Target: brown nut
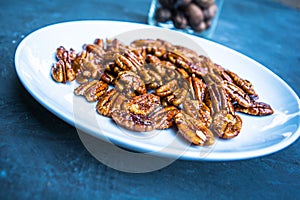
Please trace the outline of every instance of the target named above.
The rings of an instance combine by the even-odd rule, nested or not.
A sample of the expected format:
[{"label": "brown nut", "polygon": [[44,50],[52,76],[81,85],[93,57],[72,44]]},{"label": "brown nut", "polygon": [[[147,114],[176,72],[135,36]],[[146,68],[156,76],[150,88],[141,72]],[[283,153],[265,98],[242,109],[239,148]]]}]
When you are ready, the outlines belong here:
[{"label": "brown nut", "polygon": [[136,96],[136,93],[141,94],[146,94],[147,92],[147,90],[144,81],[136,74],[130,71],[123,71],[119,73],[117,78],[115,82],[115,87],[117,91],[121,92],[127,96],[128,97],[132,97]]},{"label": "brown nut", "polygon": [[172,9],[174,7],[176,0],[158,0],[161,5],[166,8]]},{"label": "brown nut", "polygon": [[154,127],[154,123],[150,118],[146,116],[133,114],[133,113],[122,110],[115,110],[112,114],[112,118],[115,122],[117,124],[129,130],[141,132],[145,132],[154,130],[155,126]]},{"label": "brown nut", "polygon": [[204,9],[203,11],[204,17],[206,21],[210,20],[216,15],[217,11],[217,6],[214,4],[210,6],[209,7]]},{"label": "brown nut", "polygon": [[168,8],[160,7],[162,8],[158,8],[156,11],[155,15],[155,19],[159,22],[165,22],[169,20],[170,20],[172,15],[170,10]]},{"label": "brown nut", "polygon": [[178,86],[178,81],[175,79],[172,80],[161,86],[154,91],[155,94],[161,97],[164,97],[169,95],[173,93],[173,92]]},{"label": "brown nut", "polygon": [[193,0],[197,5],[203,8],[206,8],[214,4],[216,2],[213,0]]},{"label": "brown nut", "polygon": [[160,109],[151,115],[150,119],[155,123],[155,128],[161,130],[171,128],[169,127],[173,126],[173,117],[180,111],[174,106],[168,106]]},{"label": "brown nut", "polygon": [[188,19],[189,24],[192,28],[198,26],[204,19],[204,15],[200,7],[193,3],[190,3],[184,10],[184,12]]},{"label": "brown nut", "polygon": [[95,102],[96,101],[107,91],[108,87],[108,85],[102,81],[98,81],[96,84],[89,88],[85,91],[84,95],[87,100],[87,101],[91,102]]},{"label": "brown nut", "polygon": [[186,95],[187,97],[188,91],[184,88],[179,88],[177,89],[170,95],[166,97],[166,101],[170,104],[176,106],[178,106],[186,100]]},{"label": "brown nut", "polygon": [[190,142],[196,145],[202,146],[205,145],[210,145],[214,143],[214,139],[213,134],[210,130],[210,129],[205,126],[201,123],[200,123],[195,119],[182,111],[180,111],[174,116],[174,120],[178,129],[182,136],[188,140]]},{"label": "brown nut", "polygon": [[108,90],[105,94],[104,93],[98,101],[96,105],[96,109],[98,113],[104,116],[111,117],[111,115],[114,110],[112,109],[115,100],[119,94],[117,93],[115,89],[110,89],[112,90]]},{"label": "brown nut", "polygon": [[105,94],[103,94],[97,103],[96,108],[97,112],[102,115],[107,117],[111,117],[112,113],[116,110],[120,110],[127,111],[127,106],[128,100],[125,96],[120,93],[116,92],[116,90],[114,89],[110,89],[112,90],[108,90]]},{"label": "brown nut", "polygon": [[74,61],[77,56],[77,55],[74,49],[71,48],[68,52],[65,48],[66,47],[61,46],[57,48],[56,51],[56,58],[59,60],[63,60],[69,62]]},{"label": "brown nut", "polygon": [[262,102],[253,102],[251,106],[247,108],[240,105],[239,104],[235,105],[235,111],[245,113],[250,115],[261,116],[269,115],[274,113],[274,111],[269,104]]},{"label": "brown nut", "polygon": [[142,95],[131,98],[128,104],[128,108],[130,112],[138,115],[142,115],[147,116],[160,106],[160,97],[153,94],[146,94]]},{"label": "brown nut", "polygon": [[115,76],[107,72],[106,72],[102,74],[100,79],[109,84],[112,84],[115,80]]},{"label": "brown nut", "polygon": [[53,65],[51,69],[51,73],[52,77],[56,82],[65,83],[68,81],[72,81],[75,79],[76,75],[75,71],[73,70],[70,64],[71,63],[66,62],[62,60],[59,60],[58,62]]},{"label": "brown nut", "polygon": [[205,21],[206,27],[207,30],[210,26],[211,28],[212,20],[207,20]]},{"label": "brown nut", "polygon": [[192,27],[194,31],[199,32],[201,32],[207,29],[207,26],[205,22],[203,21],[197,26]]},{"label": "brown nut", "polygon": [[94,44],[87,44],[89,45],[85,45],[84,49],[85,48],[87,52],[90,52],[96,54],[98,56],[102,56],[104,54],[104,50],[105,49],[101,48],[101,46]]},{"label": "brown nut", "polygon": [[84,76],[80,74],[76,76],[76,81],[80,84],[86,83],[89,82],[88,78],[84,77]]},{"label": "brown nut", "polygon": [[108,87],[108,85],[102,81],[93,80],[93,81],[85,83],[82,84],[75,89],[74,92],[77,95],[82,95],[88,100],[86,101],[92,102],[96,101],[107,91]]},{"label": "brown nut", "polygon": [[57,48],[56,51],[56,58],[59,60],[63,59],[62,60],[66,59],[66,54],[65,53],[67,50],[62,46],[61,46]]},{"label": "brown nut", "polygon": [[192,1],[193,0],[177,0],[174,7],[177,8],[179,7],[182,8],[189,5]]},{"label": "brown nut", "polygon": [[185,29],[186,28],[188,23],[187,19],[182,11],[178,11],[177,9],[172,17],[172,20],[175,28],[181,29]]}]

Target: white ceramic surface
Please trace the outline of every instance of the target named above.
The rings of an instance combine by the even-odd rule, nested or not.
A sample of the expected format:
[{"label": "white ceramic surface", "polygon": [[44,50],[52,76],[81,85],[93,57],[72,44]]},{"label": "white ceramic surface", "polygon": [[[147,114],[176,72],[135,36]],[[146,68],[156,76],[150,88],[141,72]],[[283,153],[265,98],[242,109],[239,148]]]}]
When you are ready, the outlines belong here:
[{"label": "white ceramic surface", "polygon": [[[149,152],[162,156],[177,157],[181,155],[181,159],[214,161],[244,159],[266,155],[282,149],[294,142],[300,135],[299,126],[300,122],[299,105],[299,98],[291,88],[281,79],[268,69],[255,61],[231,49],[205,39],[181,33],[173,32],[168,37],[164,29],[141,24],[113,21],[77,21],[51,25],[38,30],[28,35],[18,46],[15,56],[15,65],[18,76],[25,87],[34,98],[51,112],[72,125],[100,139],[112,141],[120,146],[136,151]],[[191,146],[175,134],[177,130],[173,129],[151,133],[139,134],[124,130],[116,126],[110,119],[98,115],[95,110],[95,103],[89,103],[82,98],[73,95],[73,90],[77,85],[77,83],[60,84],[53,81],[50,75],[50,69],[55,60],[55,51],[58,46],[63,45],[68,49],[72,47],[78,52],[82,50],[82,45],[86,43],[92,43],[95,38],[112,38],[119,35],[125,40],[141,39],[141,37],[153,37],[165,39],[183,45],[192,40],[191,46],[200,47],[213,61],[251,81],[260,96],[259,100],[270,104],[275,111],[273,115],[262,117],[258,117],[239,114],[243,120],[243,126],[240,134],[236,138],[228,140],[217,139],[215,144],[209,147],[203,147]],[[121,34],[128,31],[130,36]],[[131,31],[141,29],[135,34]],[[145,28],[147,28],[146,34],[142,34]]]}]

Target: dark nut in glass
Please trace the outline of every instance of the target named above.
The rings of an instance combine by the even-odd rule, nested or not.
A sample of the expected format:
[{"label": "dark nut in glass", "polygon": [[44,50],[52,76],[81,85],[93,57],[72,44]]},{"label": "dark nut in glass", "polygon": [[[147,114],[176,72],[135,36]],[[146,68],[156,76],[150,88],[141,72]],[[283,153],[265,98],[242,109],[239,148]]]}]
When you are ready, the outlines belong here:
[{"label": "dark nut in glass", "polygon": [[216,15],[217,11],[217,6],[214,4],[209,7],[203,10],[204,15],[205,19],[205,20],[209,20],[211,19]]},{"label": "dark nut in glass", "polygon": [[204,15],[200,7],[199,8],[196,4],[192,3],[188,5],[184,10],[186,12],[184,12],[188,19],[188,21],[190,25],[190,26],[195,27],[199,25],[204,19]]},{"label": "dark nut in glass", "polygon": [[176,0],[158,0],[161,5],[166,8],[172,9],[176,2]]},{"label": "dark nut in glass", "polygon": [[213,0],[194,0],[195,3],[199,6],[203,8],[206,8],[214,4],[216,2]]},{"label": "dark nut in glass", "polygon": [[177,0],[175,4],[175,8],[180,7],[184,7],[189,5],[192,1],[193,0]]},{"label": "dark nut in glass", "polygon": [[188,23],[187,19],[184,14],[183,12],[179,11],[175,11],[173,16],[172,19],[174,26],[179,29],[184,29],[186,28]]},{"label": "dark nut in glass", "polygon": [[159,22],[165,22],[171,19],[172,16],[171,11],[167,8],[162,7],[158,8],[155,14],[155,19]]},{"label": "dark nut in glass", "polygon": [[201,23],[196,26],[194,26],[192,27],[194,31],[199,32],[206,30],[207,26],[207,25],[203,20]]}]

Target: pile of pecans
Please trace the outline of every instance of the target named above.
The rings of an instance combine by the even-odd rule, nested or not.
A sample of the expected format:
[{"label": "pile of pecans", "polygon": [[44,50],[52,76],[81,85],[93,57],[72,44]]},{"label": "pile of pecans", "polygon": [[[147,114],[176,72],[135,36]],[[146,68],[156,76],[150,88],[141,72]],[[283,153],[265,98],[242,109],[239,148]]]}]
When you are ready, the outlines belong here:
[{"label": "pile of pecans", "polygon": [[159,39],[138,39],[133,41],[128,45],[123,44],[117,39],[110,40],[106,39],[97,39],[91,44],[83,45],[82,51],[77,53],[72,49],[68,50],[61,46],[57,48],[56,53],[57,62],[52,66],[51,71],[52,78],[57,82],[66,83],[76,80],[79,85],[74,91],[75,95],[82,96],[89,102],[96,102],[95,110],[101,115],[110,118],[118,125],[132,131],[143,132],[168,129],[172,127],[177,128],[180,134],[189,142],[200,146],[213,144],[216,137],[227,139],[235,137],[240,133],[242,126],[242,118],[236,113],[240,112],[251,115],[260,116],[269,115],[273,113],[271,106],[263,102],[257,101],[259,97],[250,81],[242,78],[233,72],[213,62],[208,58],[188,48],[172,44],[167,41]]},{"label": "pile of pecans", "polygon": [[196,32],[201,32],[207,29],[211,26],[212,20],[217,12],[217,7],[214,0],[158,0],[161,6],[157,8],[155,12],[155,18],[157,22],[162,22],[173,21],[174,27],[180,29],[184,29],[188,27],[188,26]]}]

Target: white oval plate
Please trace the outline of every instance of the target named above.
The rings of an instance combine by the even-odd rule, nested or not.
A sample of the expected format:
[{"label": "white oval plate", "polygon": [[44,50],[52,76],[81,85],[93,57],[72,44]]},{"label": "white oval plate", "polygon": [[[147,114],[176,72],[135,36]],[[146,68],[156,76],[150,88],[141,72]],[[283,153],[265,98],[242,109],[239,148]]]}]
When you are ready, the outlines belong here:
[{"label": "white oval plate", "polygon": [[[15,56],[15,65],[18,76],[24,86],[35,99],[50,111],[65,121],[95,137],[115,142],[120,146],[133,150],[143,152],[153,152],[157,155],[192,160],[206,160],[213,161],[245,159],[266,155],[282,149],[294,142],[299,136],[299,124],[300,120],[299,109],[299,98],[295,93],[285,82],[272,72],[257,62],[233,50],[208,40],[185,34],[172,32],[171,42],[185,43],[189,39],[201,47],[213,61],[233,71],[242,77],[251,81],[260,97],[260,101],[270,104],[275,111],[273,115],[262,117],[257,117],[239,114],[243,120],[243,126],[241,132],[236,138],[228,140],[217,139],[215,144],[209,147],[191,146],[178,136],[175,129],[171,129],[159,132],[147,134],[139,134],[126,131],[116,126],[110,119],[98,115],[95,110],[95,103],[89,103],[82,98],[73,96],[73,90],[78,83],[59,84],[53,81],[50,75],[50,67],[55,61],[55,51],[58,46],[62,45],[68,49],[72,47],[78,52],[82,50],[82,45],[86,43],[92,43],[95,38],[111,38],[127,31],[149,28],[153,37],[166,35],[163,29],[142,24],[112,21],[77,21],[51,25],[40,29],[27,36],[18,46]],[[130,39],[141,39],[141,34],[131,35]],[[161,39],[169,39],[168,35]]]}]

